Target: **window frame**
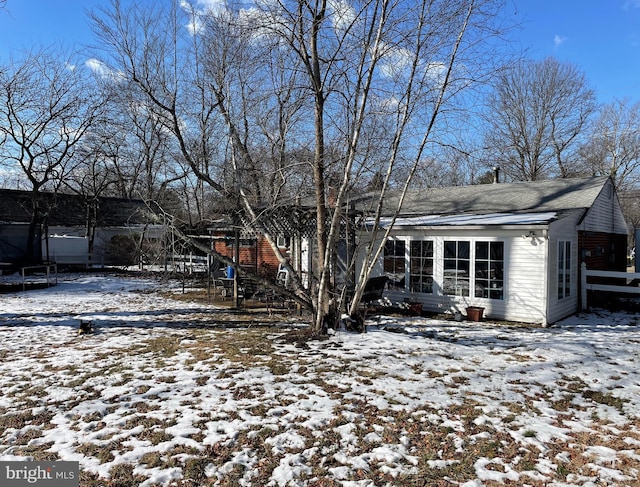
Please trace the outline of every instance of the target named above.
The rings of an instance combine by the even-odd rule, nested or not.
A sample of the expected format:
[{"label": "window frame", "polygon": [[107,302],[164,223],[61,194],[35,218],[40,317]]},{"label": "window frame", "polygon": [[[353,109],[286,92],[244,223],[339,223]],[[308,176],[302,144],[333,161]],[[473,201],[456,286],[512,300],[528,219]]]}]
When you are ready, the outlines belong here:
[{"label": "window frame", "polygon": [[571,240],[558,240],[557,253],[557,299],[560,301],[572,297],[572,281],[571,277],[572,269],[572,254],[573,248]]},{"label": "window frame", "polygon": [[[386,286],[390,289],[405,289],[406,283],[407,257],[406,252],[407,244],[406,240],[399,238],[388,238],[384,244],[383,259],[383,272],[389,279]],[[389,247],[393,247],[393,253],[388,253]],[[399,277],[401,274],[403,278],[397,279],[393,279],[393,276]],[[402,248],[402,252],[399,252],[400,245]],[[392,266],[387,265],[392,262]],[[402,265],[397,265],[402,262]]]},{"label": "window frame", "polygon": [[[435,267],[436,263],[435,241],[432,239],[413,239],[409,241],[409,290],[412,293],[429,294],[434,294]],[[414,253],[414,248],[419,245],[419,253]],[[430,272],[423,272],[428,268],[430,264]]]},{"label": "window frame", "polygon": [[[504,301],[504,293],[505,244],[504,240],[474,240],[473,270],[473,276],[474,298]],[[486,243],[486,257],[479,252],[479,246]],[[486,277],[480,276],[480,272],[486,272]],[[493,248],[495,248],[498,253],[493,252]]]},{"label": "window frame", "polygon": [[[468,239],[458,240],[447,240],[443,240],[442,263],[443,274],[442,285],[442,293],[446,296],[451,296],[470,297],[470,290],[472,282],[472,257],[471,253],[472,247],[472,241]],[[447,283],[447,280],[453,281],[453,285]],[[454,243],[454,249],[450,246]],[[466,258],[464,254],[466,249]],[[453,292],[449,292],[452,288]]]},{"label": "window frame", "polygon": [[[387,285],[388,290],[404,291],[408,294],[431,296],[436,295],[483,300],[504,301],[506,297],[506,272],[508,245],[504,238],[489,238],[432,236],[428,238],[407,235],[386,239],[382,260],[384,274],[391,278]],[[480,277],[479,272],[484,270],[486,277]],[[482,291],[477,287],[483,285]]]}]

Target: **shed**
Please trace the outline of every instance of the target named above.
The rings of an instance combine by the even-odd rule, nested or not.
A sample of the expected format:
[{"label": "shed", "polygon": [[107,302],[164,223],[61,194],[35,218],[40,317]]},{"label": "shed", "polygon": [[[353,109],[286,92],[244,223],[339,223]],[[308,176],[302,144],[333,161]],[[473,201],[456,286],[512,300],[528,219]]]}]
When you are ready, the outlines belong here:
[{"label": "shed", "polygon": [[[384,297],[393,302],[422,302],[423,309],[438,312],[463,312],[467,306],[484,307],[484,315],[492,319],[537,323],[549,325],[580,310],[580,262],[586,262],[589,269],[625,271],[626,265],[627,228],[613,182],[608,176],[439,188],[409,192],[395,221],[373,275],[385,275],[390,278]],[[386,217],[379,222],[383,230],[392,224],[391,215],[398,202],[397,198],[390,198],[385,202]],[[367,242],[372,234],[370,227],[360,233],[360,240]],[[362,266],[362,258],[357,256],[358,267]]]}]

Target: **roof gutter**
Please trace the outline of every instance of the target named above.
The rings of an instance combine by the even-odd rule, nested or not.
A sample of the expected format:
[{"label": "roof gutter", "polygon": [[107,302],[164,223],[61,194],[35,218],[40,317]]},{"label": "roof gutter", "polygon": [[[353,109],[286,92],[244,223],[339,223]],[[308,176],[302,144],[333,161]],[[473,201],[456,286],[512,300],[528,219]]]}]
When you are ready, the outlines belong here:
[{"label": "roof gutter", "polygon": [[427,225],[423,226],[413,225],[394,225],[394,229],[430,230],[454,229],[455,230],[504,230],[510,231],[510,230],[535,229],[545,230],[549,228],[549,223],[542,224],[538,223],[525,223],[523,224],[499,225]]}]

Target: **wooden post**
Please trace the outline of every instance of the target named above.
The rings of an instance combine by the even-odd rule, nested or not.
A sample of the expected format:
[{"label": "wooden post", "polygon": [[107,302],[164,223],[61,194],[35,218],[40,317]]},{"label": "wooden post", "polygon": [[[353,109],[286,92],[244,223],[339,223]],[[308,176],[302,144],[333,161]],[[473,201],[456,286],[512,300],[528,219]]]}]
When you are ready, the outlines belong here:
[{"label": "wooden post", "polygon": [[239,305],[239,300],[238,293],[239,295],[238,282],[239,258],[240,237],[239,239],[240,230],[236,228],[235,231],[234,254],[234,258],[233,258],[235,265],[234,269],[233,282],[233,307],[238,309]]},{"label": "wooden post", "polygon": [[581,310],[584,311],[588,309],[587,300],[587,267],[585,262],[582,262],[580,268],[580,273],[581,295]]}]

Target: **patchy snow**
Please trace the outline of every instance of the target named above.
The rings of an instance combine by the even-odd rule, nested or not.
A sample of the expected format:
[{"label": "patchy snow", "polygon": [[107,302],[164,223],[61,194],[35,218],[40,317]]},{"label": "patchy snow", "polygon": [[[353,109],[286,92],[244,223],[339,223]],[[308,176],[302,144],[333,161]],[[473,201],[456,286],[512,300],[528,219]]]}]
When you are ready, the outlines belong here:
[{"label": "patchy snow", "polygon": [[[462,322],[414,317],[382,316],[368,322],[368,334],[337,332],[326,340],[295,340],[302,324],[283,320],[280,326],[260,327],[260,317],[227,327],[234,314],[209,305],[172,298],[173,288],[157,281],[104,275],[67,275],[50,289],[0,296],[0,460],[54,458],[79,461],[85,478],[112,478],[121,466],[130,466],[130,475],[141,485],[232,485],[305,486],[444,485],[477,486],[506,484],[539,486],[636,485],[640,482],[640,380],[640,318],[632,314],[599,311],[572,317],[550,328]],[[77,331],[80,320],[92,320],[95,332],[82,336]]]}]

